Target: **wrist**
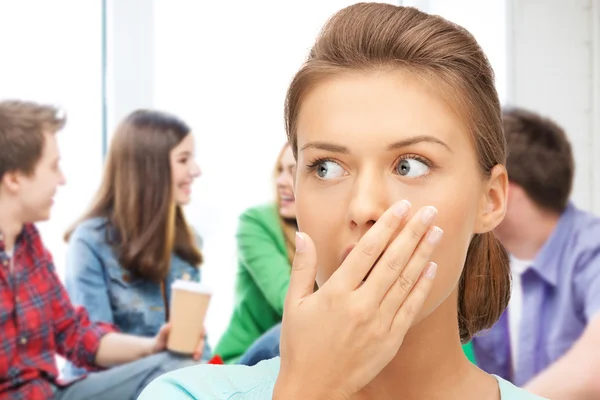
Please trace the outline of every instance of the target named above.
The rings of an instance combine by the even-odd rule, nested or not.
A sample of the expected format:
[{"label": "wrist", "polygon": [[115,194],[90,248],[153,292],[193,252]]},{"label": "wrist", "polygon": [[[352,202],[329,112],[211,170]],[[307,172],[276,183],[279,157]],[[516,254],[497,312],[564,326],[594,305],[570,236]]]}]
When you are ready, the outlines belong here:
[{"label": "wrist", "polygon": [[146,357],[154,354],[155,352],[156,342],[155,338],[140,337],[141,345],[140,358]]}]

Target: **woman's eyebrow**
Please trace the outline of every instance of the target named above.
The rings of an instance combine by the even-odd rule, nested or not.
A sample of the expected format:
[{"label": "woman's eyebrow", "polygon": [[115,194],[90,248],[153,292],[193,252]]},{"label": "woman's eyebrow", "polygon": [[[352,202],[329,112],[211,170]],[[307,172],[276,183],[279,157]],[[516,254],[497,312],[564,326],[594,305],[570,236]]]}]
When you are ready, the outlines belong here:
[{"label": "woman's eyebrow", "polygon": [[424,142],[432,143],[441,145],[450,152],[452,152],[451,148],[443,141],[433,136],[423,135],[419,135],[421,136],[416,136],[399,141],[392,144],[388,146],[388,151],[396,150],[412,145]]},{"label": "woman's eyebrow", "polygon": [[[450,152],[452,152],[451,148],[443,141],[433,136],[425,135],[420,135],[412,137],[393,143],[388,146],[388,151],[397,150],[412,145],[424,142],[432,143],[441,145]],[[302,146],[301,151],[311,148],[336,153],[349,154],[349,149],[341,145],[325,142],[315,141],[317,142],[310,142]]]}]

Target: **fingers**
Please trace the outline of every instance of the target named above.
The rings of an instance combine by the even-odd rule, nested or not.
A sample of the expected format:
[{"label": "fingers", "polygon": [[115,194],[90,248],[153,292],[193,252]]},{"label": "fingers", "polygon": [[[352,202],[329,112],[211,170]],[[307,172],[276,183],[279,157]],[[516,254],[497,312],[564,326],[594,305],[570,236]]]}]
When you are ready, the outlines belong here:
[{"label": "fingers", "polygon": [[393,336],[403,338],[419,313],[425,301],[431,290],[437,271],[437,265],[431,261],[425,270],[421,275],[416,284],[402,305],[398,310],[392,322],[390,331],[393,332]]},{"label": "fingers", "polygon": [[296,233],[296,251],[292,267],[288,292],[286,298],[286,303],[289,301],[296,302],[313,293],[315,280],[317,271],[317,263],[316,250],[312,241],[308,235],[304,233]]},{"label": "fingers", "polygon": [[369,271],[375,263],[402,223],[405,219],[411,206],[408,201],[403,200],[396,203],[385,212],[378,220],[363,236],[338,269],[328,281],[329,285],[338,285],[341,287],[352,290],[356,289],[361,283]]},{"label": "fingers", "polygon": [[392,285],[383,299],[380,306],[383,315],[393,317],[406,299],[423,272],[430,264],[430,259],[444,232],[438,227],[434,226],[428,230],[424,238],[420,243],[398,278]]},{"label": "fingers", "polygon": [[161,351],[165,349],[168,341],[169,334],[171,329],[171,323],[163,324],[154,338],[155,339],[151,339],[152,345],[151,353],[153,354],[157,352]]},{"label": "fingers", "polygon": [[406,271],[406,267],[414,252],[416,256],[426,256],[430,246],[424,246],[419,253],[415,250],[430,227],[437,214],[437,210],[434,207],[428,206],[422,208],[410,219],[402,230],[390,244],[374,267],[363,286],[359,289],[369,293],[369,298],[379,302],[382,300],[392,285],[397,281],[399,286],[405,289],[407,293],[411,289],[419,275],[420,271],[415,275],[415,264],[411,271]]},{"label": "fingers", "polygon": [[162,325],[157,336],[162,340],[166,341],[170,332],[171,328],[171,324],[169,323],[167,323]]}]

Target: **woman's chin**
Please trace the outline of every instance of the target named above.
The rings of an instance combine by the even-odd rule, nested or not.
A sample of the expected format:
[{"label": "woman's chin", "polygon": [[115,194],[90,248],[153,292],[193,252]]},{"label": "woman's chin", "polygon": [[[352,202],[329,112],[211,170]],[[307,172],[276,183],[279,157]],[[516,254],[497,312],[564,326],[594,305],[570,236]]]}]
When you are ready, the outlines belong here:
[{"label": "woman's chin", "polygon": [[183,207],[189,204],[191,199],[190,196],[186,196],[180,195],[181,196],[177,196],[175,203],[179,206]]},{"label": "woman's chin", "polygon": [[279,213],[282,218],[285,219],[295,219],[296,217],[295,209],[291,207],[287,206],[281,206],[279,209]]}]

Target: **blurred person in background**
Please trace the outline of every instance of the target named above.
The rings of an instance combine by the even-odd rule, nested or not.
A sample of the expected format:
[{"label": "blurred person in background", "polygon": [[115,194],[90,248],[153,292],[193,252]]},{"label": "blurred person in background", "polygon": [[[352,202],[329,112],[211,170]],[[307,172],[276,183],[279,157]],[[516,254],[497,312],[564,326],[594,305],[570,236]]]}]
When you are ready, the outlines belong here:
[{"label": "blurred person in background", "polygon": [[[0,217],[0,337],[0,398],[18,400],[83,400],[136,399],[141,390],[154,378],[168,371],[187,365],[185,359],[165,351],[170,329],[169,324],[164,324],[150,337],[117,333],[117,328],[112,324],[91,321],[85,308],[73,306],[56,272],[51,255],[44,246],[34,223],[49,219],[51,209],[58,187],[66,183],[60,167],[60,155],[56,136],[66,123],[66,119],[55,107],[22,101],[0,101]],[[55,356],[59,354],[77,366],[96,371],[80,377],[76,382],[59,379]]]},{"label": "blurred person in background", "polygon": [[[85,307],[91,320],[115,324],[122,332],[148,337],[156,335],[162,325],[169,321],[169,307],[171,295],[171,284],[177,279],[200,281],[200,268],[202,257],[197,238],[185,219],[183,207],[190,202],[192,185],[201,172],[195,160],[195,142],[188,126],[175,116],[153,110],[138,110],[127,116],[114,133],[100,187],[89,210],[65,235],[68,245],[66,261],[66,287],[72,302]],[[195,360],[208,360],[211,352],[206,341],[202,341],[193,356]],[[75,377],[85,372],[68,363],[65,369],[66,376]]]},{"label": "blurred person in background", "polygon": [[569,201],[574,177],[574,161],[570,143],[563,129],[553,121],[525,109],[510,108],[503,111],[503,124],[508,147],[507,167],[509,176],[508,204],[505,220],[494,230],[510,255],[513,287],[511,300],[507,310],[490,331],[475,337],[473,342],[478,365],[487,372],[496,374],[547,398],[576,400],[600,398],[600,381],[597,376],[600,369],[600,218],[579,209]]},{"label": "blurred person in background", "polygon": [[[295,160],[290,146],[286,144],[282,149],[278,157],[274,173],[276,193],[276,202],[248,209],[240,216],[237,234],[238,262],[235,307],[228,327],[215,348],[215,352],[227,363],[242,361],[246,364],[252,364],[258,359],[269,358],[273,351],[278,351],[279,337],[277,326],[282,320],[284,301],[289,284],[291,262],[295,254],[294,239],[297,230],[295,197],[293,191],[293,171],[295,167]],[[240,358],[259,337],[272,328],[272,335],[266,336],[266,341],[240,361]]]}]

